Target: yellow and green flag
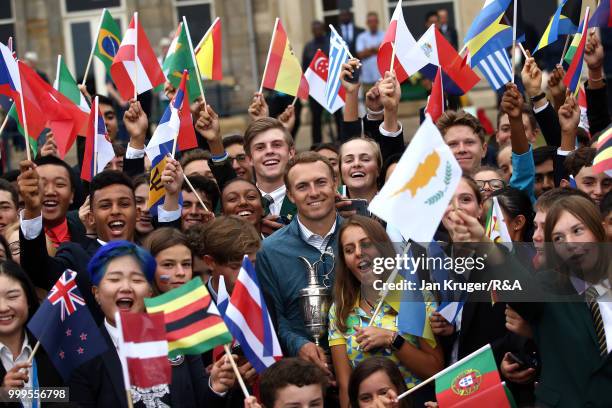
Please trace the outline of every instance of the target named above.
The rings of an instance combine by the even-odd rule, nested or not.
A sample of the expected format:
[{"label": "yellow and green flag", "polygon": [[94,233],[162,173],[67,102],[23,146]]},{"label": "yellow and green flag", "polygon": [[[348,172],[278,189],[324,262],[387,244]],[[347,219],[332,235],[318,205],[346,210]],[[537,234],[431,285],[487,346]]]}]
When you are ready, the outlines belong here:
[{"label": "yellow and green flag", "polygon": [[145,303],[148,313],[163,312],[166,326],[167,338],[170,358],[174,358],[180,355],[195,355],[203,353],[219,345],[228,344],[232,342],[232,336],[219,313],[215,304],[200,277],[198,277],[179,287],[154,298],[145,299]]},{"label": "yellow and green flag", "polygon": [[106,67],[107,72],[109,72],[115,56],[119,48],[121,41],[121,32],[117,24],[108,10],[104,9],[102,15],[100,25],[94,46],[94,55],[98,57]]},{"label": "yellow and green flag", "polygon": [[179,87],[184,70],[188,70],[189,74],[187,82],[187,86],[189,97],[191,103],[201,95],[198,83],[197,72],[194,61],[191,54],[185,28],[181,22],[169,47],[165,58],[162,65],[163,72],[167,79],[175,88]]}]

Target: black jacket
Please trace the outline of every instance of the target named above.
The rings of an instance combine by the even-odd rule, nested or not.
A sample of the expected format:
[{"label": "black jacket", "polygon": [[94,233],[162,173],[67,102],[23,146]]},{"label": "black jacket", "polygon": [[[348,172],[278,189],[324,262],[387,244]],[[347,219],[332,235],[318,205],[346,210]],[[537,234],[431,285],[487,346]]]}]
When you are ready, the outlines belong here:
[{"label": "black jacket", "polygon": [[[123,379],[121,364],[115,347],[104,325],[100,325],[100,331],[105,338],[109,347],[106,352],[85,363],[74,371],[69,382],[71,400],[82,407],[119,408],[127,408],[126,391]],[[184,407],[188,408],[222,406],[225,399],[214,394],[208,385],[209,378],[204,369],[200,356],[185,356],[185,360],[180,365],[172,366],[172,381],[170,388],[171,407]]]}]

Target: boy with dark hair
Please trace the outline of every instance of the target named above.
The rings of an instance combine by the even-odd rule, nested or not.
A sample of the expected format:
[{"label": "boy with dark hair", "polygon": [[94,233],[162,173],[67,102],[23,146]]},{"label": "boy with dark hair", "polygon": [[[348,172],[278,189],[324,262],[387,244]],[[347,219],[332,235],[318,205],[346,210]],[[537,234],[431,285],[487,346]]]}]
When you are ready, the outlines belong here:
[{"label": "boy with dark hair", "polygon": [[264,372],[261,377],[260,390],[261,400],[265,408],[279,408],[289,406],[323,407],[324,403],[325,390],[327,386],[327,378],[322,370],[314,364],[298,358],[285,358],[275,363],[266,370]]},{"label": "boy with dark hair", "polygon": [[205,210],[197,197],[186,182],[182,184],[182,198],[183,200],[181,214],[181,229],[184,231],[193,225],[206,223],[214,216],[214,212],[217,207],[219,200],[219,191],[217,185],[212,179],[199,175],[188,176],[189,180],[206,207]]},{"label": "boy with dark hair", "polygon": [[249,181],[253,181],[253,166],[247,159],[244,147],[244,138],[242,135],[235,134],[223,138],[223,146],[228,154],[233,168],[237,176]]},{"label": "boy with dark hair", "polygon": [[542,146],[533,150],[533,154],[535,169],[534,193],[536,198],[538,197],[543,193],[554,188],[555,186],[555,181],[554,162],[557,152],[557,148],[553,146]]},{"label": "boy with dark hair", "polygon": [[18,219],[18,196],[17,192],[11,183],[4,179],[0,179],[0,234],[4,233],[4,229],[9,225],[17,221]]},{"label": "boy with dark hair", "polygon": [[[565,159],[564,165],[568,173],[575,181],[576,188],[584,192],[599,206],[602,199],[608,192],[612,190],[612,178],[604,172],[596,174],[593,171],[592,165],[597,152],[595,148],[591,147],[581,147],[571,152]],[[563,179],[561,185],[564,187],[571,185],[571,181]]]}]

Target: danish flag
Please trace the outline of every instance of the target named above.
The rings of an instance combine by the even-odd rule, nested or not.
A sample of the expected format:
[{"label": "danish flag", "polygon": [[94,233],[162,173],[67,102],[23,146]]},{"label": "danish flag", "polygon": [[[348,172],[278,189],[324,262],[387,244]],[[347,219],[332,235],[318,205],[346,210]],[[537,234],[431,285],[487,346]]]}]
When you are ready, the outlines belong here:
[{"label": "danish flag", "polygon": [[63,322],[66,316],[69,316],[77,310],[77,305],[85,306],[85,302],[83,298],[75,293],[74,292],[77,287],[76,282],[76,272],[67,269],[60,277],[49,293],[48,300],[54,306],[60,303],[61,311],[60,317]]}]

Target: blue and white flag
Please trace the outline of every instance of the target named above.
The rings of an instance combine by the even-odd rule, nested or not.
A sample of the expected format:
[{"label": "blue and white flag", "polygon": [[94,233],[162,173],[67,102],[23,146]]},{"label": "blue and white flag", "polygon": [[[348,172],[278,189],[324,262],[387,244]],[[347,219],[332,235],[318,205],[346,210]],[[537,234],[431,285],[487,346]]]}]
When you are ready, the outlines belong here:
[{"label": "blue and white flag", "polygon": [[508,54],[505,49],[500,49],[491,54],[488,55],[478,62],[477,66],[490,84],[494,90],[498,90],[506,84],[512,81],[512,65]]},{"label": "blue and white flag", "polygon": [[325,88],[325,96],[326,108],[330,111],[338,96],[338,92],[341,85],[340,77],[342,70],[342,66],[348,59],[348,48],[345,42],[333,27],[332,25],[329,25],[331,31],[330,40],[330,48],[329,57],[328,76]]}]

